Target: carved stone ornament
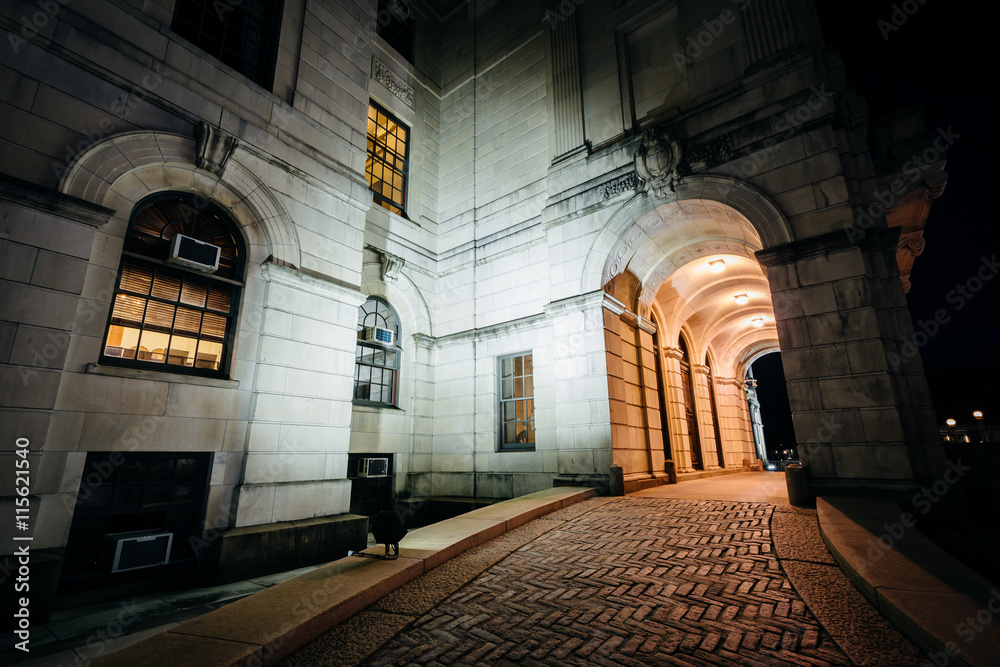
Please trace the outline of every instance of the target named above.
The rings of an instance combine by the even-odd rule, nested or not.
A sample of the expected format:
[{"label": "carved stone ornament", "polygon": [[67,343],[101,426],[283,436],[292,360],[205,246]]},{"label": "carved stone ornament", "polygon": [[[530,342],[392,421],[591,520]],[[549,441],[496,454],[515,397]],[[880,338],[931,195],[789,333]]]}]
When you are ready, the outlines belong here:
[{"label": "carved stone ornament", "polygon": [[413,98],[414,94],[413,88],[402,81],[387,67],[383,64],[376,60],[373,65],[373,79],[393,95],[412,108],[414,104]]},{"label": "carved stone ornament", "polygon": [[379,251],[381,267],[381,275],[383,282],[390,284],[395,283],[398,278],[399,274],[405,263],[403,259],[399,257],[383,251]]},{"label": "carved stone ornament", "polygon": [[603,185],[601,190],[602,196],[602,201],[607,201],[621,194],[637,189],[639,181],[635,173],[630,173],[617,178]]},{"label": "carved stone ornament", "polygon": [[196,166],[219,176],[223,175],[226,165],[240,141],[235,137],[202,121],[196,128]]},{"label": "carved stone ornament", "polygon": [[639,190],[643,192],[651,192],[657,196],[664,197],[668,188],[672,193],[679,176],[678,169],[680,165],[681,153],[679,144],[663,131],[652,127],[643,132],[635,157],[636,172],[642,181]]},{"label": "carved stone ornament", "polygon": [[897,247],[897,253],[903,253],[911,255],[915,257],[922,253],[926,244],[926,240],[921,237],[910,237],[900,241]]}]

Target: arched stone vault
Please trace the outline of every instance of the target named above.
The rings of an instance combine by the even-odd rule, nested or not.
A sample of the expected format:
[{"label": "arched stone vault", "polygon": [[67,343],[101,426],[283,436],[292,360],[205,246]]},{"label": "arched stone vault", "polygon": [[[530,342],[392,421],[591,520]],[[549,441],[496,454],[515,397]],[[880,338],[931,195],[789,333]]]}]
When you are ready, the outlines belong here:
[{"label": "arched stone vault", "polygon": [[[713,240],[713,234],[703,234],[702,238],[710,243],[726,239],[730,242],[751,241],[746,236],[756,236],[757,249],[775,247],[795,240],[791,227],[777,206],[755,188],[737,180],[721,176],[686,176],[668,197],[662,198],[643,194],[633,197],[614,212],[599,234],[585,262],[581,283],[581,294],[597,290],[627,266],[644,281],[653,273],[652,267],[635,266],[629,261],[648,259],[651,255],[647,253],[635,257],[647,238],[661,237],[657,245],[669,239],[671,223],[682,217],[689,217],[696,228],[703,213],[696,210],[685,216],[684,208],[723,204],[720,210],[737,225],[748,221],[752,230],[751,234],[731,237],[727,234]],[[671,266],[657,267],[657,275],[669,275]],[[664,214],[657,213],[662,208],[677,202],[685,202],[680,206],[667,207]],[[678,249],[679,255],[672,262],[681,261],[684,253]],[[654,259],[661,263],[662,254]]]},{"label": "arched stone vault", "polygon": [[[636,299],[618,300],[635,313],[616,325],[627,367],[634,354],[627,349],[633,338],[645,347],[643,336],[634,332],[650,319],[655,322],[659,359],[646,369],[663,375],[653,388],[640,372],[638,383],[645,384],[646,398],[637,394],[626,371],[624,380],[627,409],[644,408],[648,433],[644,438],[630,420],[616,425],[613,409],[613,447],[626,472],[626,483],[643,484],[647,475],[655,477],[666,451],[661,431],[669,435],[669,456],[678,472],[741,466],[744,459],[756,459],[745,396],[742,390],[743,352],[750,346],[777,349],[777,334],[769,284],[755,252],[793,240],[787,221],[763,195],[741,183],[719,177],[691,177],[667,199],[640,195],[625,203],[607,222],[585,263],[583,289],[589,288],[596,275],[607,292],[618,295],[623,279],[635,284]],[[682,335],[689,351],[686,362],[678,343]]]}]

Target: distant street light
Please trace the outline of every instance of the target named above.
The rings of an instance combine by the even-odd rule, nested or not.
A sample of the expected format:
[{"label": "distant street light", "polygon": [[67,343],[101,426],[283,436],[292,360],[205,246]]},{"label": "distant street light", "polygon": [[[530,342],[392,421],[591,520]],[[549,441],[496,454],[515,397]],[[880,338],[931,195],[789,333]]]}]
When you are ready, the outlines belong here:
[{"label": "distant street light", "polygon": [[982,411],[977,410],[972,413],[974,417],[977,421],[981,439],[981,442],[987,442],[988,440],[984,424]]},{"label": "distant street light", "polygon": [[954,442],[954,432],[953,430],[957,422],[954,418],[950,418],[945,420],[948,427],[948,442]]}]

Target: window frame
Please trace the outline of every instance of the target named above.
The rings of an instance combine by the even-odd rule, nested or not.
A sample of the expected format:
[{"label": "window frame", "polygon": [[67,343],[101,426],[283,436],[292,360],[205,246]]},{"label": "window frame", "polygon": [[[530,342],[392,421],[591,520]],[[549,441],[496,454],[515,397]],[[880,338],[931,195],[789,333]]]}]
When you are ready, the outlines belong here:
[{"label": "window frame", "polygon": [[[502,355],[497,357],[497,404],[498,408],[497,447],[497,452],[522,451],[535,451],[537,440],[537,431],[535,425],[534,361],[532,349]],[[505,421],[505,404],[513,404],[517,401],[531,401],[531,413],[529,418],[526,411],[524,423],[531,423],[530,432],[526,425],[525,435],[525,442],[521,443],[516,442],[512,443],[505,442],[505,428],[508,424],[513,422],[516,434],[517,424],[523,421],[516,418],[516,406],[514,419]],[[516,396],[516,389],[512,391],[512,396],[508,399],[504,398],[503,384],[505,379],[503,367],[505,361],[512,361],[518,358],[522,358],[522,375],[516,375],[512,364],[512,373],[509,377],[516,388],[516,380],[530,377],[532,388],[530,395]],[[528,357],[531,361],[531,374],[524,374],[523,359]],[[534,434],[535,439],[527,440],[529,432]]]},{"label": "window frame", "polygon": [[[384,154],[390,151],[397,157],[399,152],[390,148],[386,142],[379,142],[377,137],[366,131],[366,156],[365,177],[373,196],[374,203],[404,218],[409,219],[406,210],[408,199],[410,154],[412,147],[412,128],[373,99],[369,100],[369,122],[371,122],[371,111],[375,110],[377,120],[378,114],[384,115],[386,120],[405,130],[404,152],[401,171],[389,164],[385,158],[378,158],[376,151],[380,145]],[[401,194],[401,201],[392,200],[374,187],[374,172],[373,168],[375,163],[380,164],[383,169],[389,169],[400,174],[402,181],[400,190]],[[367,147],[370,142],[371,148]]]},{"label": "window frame", "polygon": [[[273,2],[269,17],[262,19],[249,13],[247,3],[228,0],[176,0],[171,20],[171,30],[186,41],[266,90],[272,91],[273,87],[281,36],[281,27],[284,10],[284,0],[261,0],[261,2]],[[247,73],[249,61],[243,56],[237,64],[230,54],[234,49],[226,41],[231,27],[235,30],[235,17],[247,18],[261,28],[262,41],[254,43],[248,41],[248,31],[241,29],[238,33],[240,47],[245,49],[248,44],[252,44],[261,51],[261,59],[253,72]],[[205,17],[211,15],[224,26],[222,35],[205,39]],[[193,16],[199,8],[197,28],[193,27],[193,22],[181,13],[190,9]],[[190,6],[182,9],[182,3]]]},{"label": "window frame", "polygon": [[[356,344],[352,391],[352,404],[380,408],[398,408],[400,371],[402,364],[403,349],[400,344],[402,328],[397,311],[386,298],[376,295],[369,295],[359,309],[359,319]],[[365,318],[360,317],[364,308],[372,301],[379,303],[388,310],[394,321],[394,345],[390,347],[376,343],[370,343],[362,339],[362,333],[365,327],[364,320],[373,313],[365,313]],[[391,402],[379,401],[357,397],[360,380],[360,370],[362,366],[392,371]],[[395,358],[395,365],[384,365],[362,362],[363,357],[358,352],[363,349],[394,352]],[[369,396],[372,383],[368,382]]]},{"label": "window frame", "polygon": [[[237,225],[221,207],[188,192],[166,191],[143,198],[133,208],[124,239],[124,249],[121,253],[114,289],[110,301],[108,315],[103,331],[98,361],[102,365],[146,371],[212,378],[229,379],[236,337],[240,303],[244,284],[239,280],[207,274],[177,266],[143,253],[135,252],[133,233],[136,222],[142,214],[161,201],[182,199],[196,211],[208,209],[221,221],[234,243],[235,259],[232,268],[233,276],[243,279],[246,265],[246,246]],[[188,310],[217,315],[226,319],[217,369],[197,367],[197,352],[192,366],[169,363],[171,349],[169,342],[175,334],[176,312],[171,322],[170,330],[165,332],[149,328],[149,332],[166,333],[169,337],[164,361],[138,360],[142,333],[148,330],[144,327],[146,310],[151,302],[183,307]],[[136,358],[131,359],[107,354],[112,326],[123,326],[115,321],[115,307],[120,294],[137,299],[144,299],[143,320],[138,328],[140,337],[136,342]],[[181,285],[193,283],[206,286],[206,300],[212,287],[222,288],[229,294],[229,313],[217,310],[195,305],[182,301],[182,287],[178,287],[178,298],[172,299],[152,294],[152,281],[157,274],[179,279]],[[121,286],[128,267],[150,271],[151,287],[146,295]],[[201,342],[201,331],[194,339]]]},{"label": "window frame", "polygon": [[390,0],[378,0],[376,20],[376,34],[382,39],[397,53],[412,65],[414,64],[415,44],[415,21],[411,10],[408,6],[409,2],[395,3],[407,5],[409,15],[404,19],[395,14],[390,8]]}]

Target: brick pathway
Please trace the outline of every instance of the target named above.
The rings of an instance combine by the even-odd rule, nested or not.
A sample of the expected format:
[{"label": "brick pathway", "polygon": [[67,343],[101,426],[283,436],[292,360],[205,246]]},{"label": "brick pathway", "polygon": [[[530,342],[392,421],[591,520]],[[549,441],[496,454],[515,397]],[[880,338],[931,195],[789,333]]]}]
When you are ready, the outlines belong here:
[{"label": "brick pathway", "polygon": [[377,665],[427,664],[664,665],[850,665],[849,660],[822,629],[791,586],[773,553],[769,527],[772,504],[693,500],[663,500],[625,497],[604,500],[563,525],[532,540],[445,599],[385,645],[366,663]]}]

